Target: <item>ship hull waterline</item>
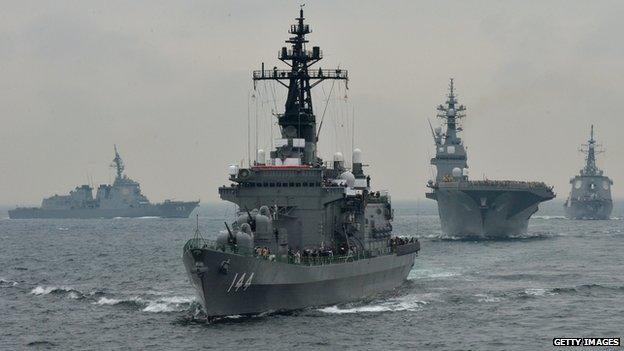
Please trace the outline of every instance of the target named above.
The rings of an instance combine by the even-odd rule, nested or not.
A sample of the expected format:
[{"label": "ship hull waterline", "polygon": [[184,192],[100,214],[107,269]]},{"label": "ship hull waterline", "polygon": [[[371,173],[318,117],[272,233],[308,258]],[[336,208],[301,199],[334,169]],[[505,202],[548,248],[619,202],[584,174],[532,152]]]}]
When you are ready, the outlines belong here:
[{"label": "ship hull waterline", "polygon": [[[364,299],[398,287],[404,282],[414,264],[415,252],[402,255],[391,254],[348,262],[322,265],[308,265],[273,262],[251,256],[244,256],[208,249],[202,249],[200,254],[194,254],[188,251],[183,254],[184,265],[202,306],[208,317],[219,317],[233,315],[253,315],[265,312],[273,312],[299,310],[311,307],[320,307]],[[224,262],[228,262],[227,274],[221,268]]]},{"label": "ship hull waterline", "polygon": [[581,201],[569,200],[564,207],[567,219],[582,220],[609,220],[613,208],[612,200],[591,200]]},{"label": "ship hull waterline", "polygon": [[446,235],[456,238],[483,238],[500,239],[526,235],[530,218],[538,209],[539,202],[550,200],[550,197],[540,197],[530,192],[520,191],[491,190],[485,191],[481,190],[471,191],[452,189],[438,189],[433,198],[437,200],[442,232]]},{"label": "ship hull waterline", "polygon": [[162,204],[152,205],[131,208],[117,209],[86,208],[84,209],[59,209],[59,210],[35,208],[17,208],[9,211],[9,218],[14,219],[51,219],[55,218],[62,219],[95,219],[102,218],[107,219],[123,217],[133,218],[142,217],[181,218],[188,218],[191,212],[198,206],[198,202],[189,202],[175,205]]}]

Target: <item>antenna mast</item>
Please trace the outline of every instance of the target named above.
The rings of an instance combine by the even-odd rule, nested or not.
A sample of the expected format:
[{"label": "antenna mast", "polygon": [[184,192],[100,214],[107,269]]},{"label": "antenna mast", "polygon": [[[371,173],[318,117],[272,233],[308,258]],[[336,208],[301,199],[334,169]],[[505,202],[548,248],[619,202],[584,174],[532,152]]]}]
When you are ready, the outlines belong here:
[{"label": "antenna mast", "polygon": [[[278,70],[276,66],[269,70],[265,70],[263,62],[261,70],[253,71],[254,90],[256,86],[256,82],[262,80],[271,80],[276,81],[288,89],[288,95],[286,100],[284,113],[277,115],[282,137],[288,142],[280,144],[271,155],[276,158],[300,158],[303,164],[314,165],[319,163],[316,144],[318,137],[316,126],[316,119],[313,111],[311,89],[324,80],[328,79],[348,81],[347,71],[340,69],[310,69],[313,65],[322,59],[322,52],[318,46],[314,46],[311,51],[306,49],[307,42],[306,35],[312,31],[304,21],[303,5],[295,24],[291,25],[289,31],[293,36],[286,41],[291,47],[282,47],[278,54],[278,59],[288,65],[290,69]],[[295,142],[293,139],[304,140]]]},{"label": "antenna mast", "polygon": [[118,152],[116,145],[114,145],[115,157],[111,166],[112,167],[116,168],[117,179],[121,179],[123,177],[123,173],[124,169],[125,169],[124,164]]}]

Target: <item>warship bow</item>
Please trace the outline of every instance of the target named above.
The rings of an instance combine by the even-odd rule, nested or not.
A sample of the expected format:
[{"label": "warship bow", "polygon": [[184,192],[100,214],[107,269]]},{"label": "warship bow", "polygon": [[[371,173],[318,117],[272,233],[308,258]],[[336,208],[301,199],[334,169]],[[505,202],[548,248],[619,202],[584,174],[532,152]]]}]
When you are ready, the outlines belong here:
[{"label": "warship bow", "polygon": [[590,134],[590,138],[587,143],[582,145],[580,151],[586,155],[584,168],[580,170],[579,174],[570,179],[571,188],[569,196],[564,205],[566,217],[570,219],[609,219],[613,208],[611,193],[611,187],[614,183],[609,177],[605,176],[603,171],[596,166],[596,154],[602,153],[603,151],[594,139],[594,129],[592,124]]},{"label": "warship bow", "polygon": [[465,117],[465,106],[458,103],[454,89],[454,82],[451,78],[446,104],[437,106],[438,116],[446,128],[438,127],[432,131],[437,156],[431,159],[431,164],[436,167],[436,179],[428,182],[427,186],[431,191],[426,193],[426,197],[437,201],[442,231],[447,235],[453,237],[481,237],[498,238],[524,234],[527,230],[529,219],[538,209],[538,204],[556,197],[551,187],[542,182],[535,182],[504,180],[469,180],[466,149],[459,134],[462,130],[458,123]]}]

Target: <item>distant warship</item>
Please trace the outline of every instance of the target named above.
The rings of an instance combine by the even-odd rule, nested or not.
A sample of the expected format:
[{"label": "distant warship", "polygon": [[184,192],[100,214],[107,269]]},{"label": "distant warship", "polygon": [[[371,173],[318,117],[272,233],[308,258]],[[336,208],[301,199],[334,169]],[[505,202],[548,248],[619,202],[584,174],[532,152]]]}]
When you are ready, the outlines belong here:
[{"label": "distant warship", "polygon": [[138,217],[146,217],[150,216],[172,218],[187,218],[194,208],[198,207],[199,201],[186,202],[166,200],[162,203],[152,204],[141,192],[139,183],[129,178],[124,173],[124,164],[115,145],[115,157],[111,166],[116,168],[116,177],[112,185],[104,184],[99,186],[95,198],[93,198],[93,188],[88,185],[82,185],[77,187],[67,195],[56,195],[43,199],[41,207],[31,208],[19,207],[9,211],[9,217],[13,219],[52,218],[78,218],[82,219],[93,218]]},{"label": "distant warship", "polygon": [[259,149],[256,161],[248,168],[229,166],[230,185],[219,187],[220,198],[238,204],[239,216],[219,234],[215,242],[204,241],[199,231],[183,247],[183,261],[191,281],[208,316],[243,315],[272,311],[292,310],[339,303],[364,298],[399,286],[407,277],[420,246],[416,239],[391,238],[393,211],[388,193],[371,190],[370,177],[363,172],[362,155],[359,149],[353,151],[351,168],[346,164],[341,153],[336,153],[331,164],[325,165],[317,153],[318,130],[312,103],[311,89],[323,80],[347,80],[347,70],[310,68],[322,59],[322,51],[316,46],[306,50],[307,36],[311,31],[301,10],[296,23],[290,27],[289,47],[282,47],[277,57],[290,67],[285,70],[272,69],[253,71],[253,81],[271,80],[279,82],[288,89],[284,113],[277,115],[282,137],[276,141],[276,148],[267,155]]},{"label": "distant warship", "polygon": [[596,142],[594,138],[593,124],[591,127],[590,138],[587,143],[582,145],[581,152],[586,154],[586,163],[584,168],[580,170],[580,174],[569,180],[572,185],[570,194],[564,205],[566,216],[571,219],[609,219],[613,207],[611,193],[612,180],[603,174],[603,171],[598,168],[596,164],[596,154],[603,151],[596,149]]},{"label": "distant warship", "polygon": [[467,153],[462,140],[458,135],[462,130],[458,122],[465,117],[465,107],[458,104],[454,92],[453,79],[450,80],[450,89],[446,105],[438,105],[438,116],[446,127],[444,132],[441,127],[431,130],[436,148],[436,157],[430,160],[437,170],[436,181],[430,180],[427,185],[431,190],[426,197],[437,201],[442,230],[447,235],[455,237],[505,237],[526,233],[529,219],[538,209],[538,203],[555,198],[551,187],[541,182],[510,181],[498,180],[484,180],[476,181],[468,179]]}]

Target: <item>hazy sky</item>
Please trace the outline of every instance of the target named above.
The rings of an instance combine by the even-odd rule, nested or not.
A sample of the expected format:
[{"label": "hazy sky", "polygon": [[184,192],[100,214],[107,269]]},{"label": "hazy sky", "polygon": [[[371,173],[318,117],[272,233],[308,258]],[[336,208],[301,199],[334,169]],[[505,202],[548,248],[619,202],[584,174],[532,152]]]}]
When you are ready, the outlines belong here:
[{"label": "hazy sky", "polygon": [[[349,90],[326,83],[315,92],[317,116],[323,114],[325,96],[331,90],[320,147],[323,157],[329,160],[334,151],[351,154],[351,115],[355,112],[355,145],[361,148],[375,187],[391,190],[394,199],[424,198],[425,183],[431,176],[430,157],[434,152],[427,119],[435,120],[435,106],[444,101],[449,77],[455,77],[460,101],[468,107],[464,134],[472,177],[542,180],[554,185],[560,199],[567,197],[569,179],[584,165],[578,146],[587,139],[591,122],[608,153],[599,156],[599,164],[614,181],[614,196],[624,197],[624,118],[621,111],[624,87],[624,47],[622,40],[623,1],[307,1],[305,14],[312,29],[311,42],[324,50],[323,68],[339,66],[350,71]],[[0,205],[39,204],[43,196],[67,192],[91,177],[96,184],[112,180],[113,143],[119,146],[129,176],[141,182],[144,193],[153,201],[169,198],[217,201],[217,186],[227,183],[227,166],[247,157],[247,100],[252,89],[251,72],[265,62],[268,68],[278,64],[277,54],[298,11],[297,1],[26,1],[2,1],[0,23]],[[260,85],[256,100],[250,101],[252,120],[259,111],[260,145],[265,148],[270,138],[268,122],[273,101],[270,86]],[[284,89],[278,88],[278,110],[283,108]]]}]

